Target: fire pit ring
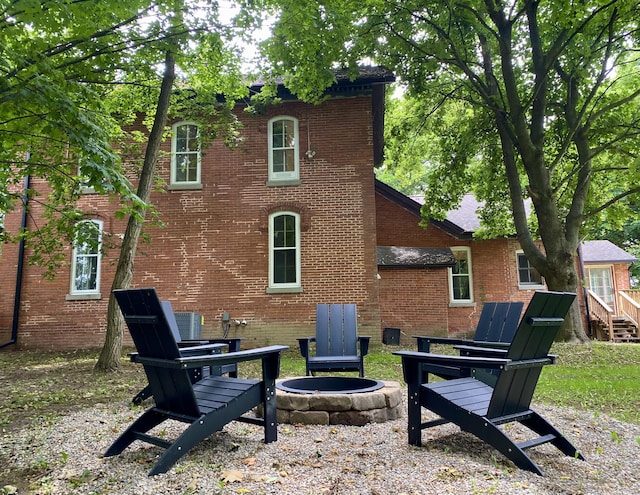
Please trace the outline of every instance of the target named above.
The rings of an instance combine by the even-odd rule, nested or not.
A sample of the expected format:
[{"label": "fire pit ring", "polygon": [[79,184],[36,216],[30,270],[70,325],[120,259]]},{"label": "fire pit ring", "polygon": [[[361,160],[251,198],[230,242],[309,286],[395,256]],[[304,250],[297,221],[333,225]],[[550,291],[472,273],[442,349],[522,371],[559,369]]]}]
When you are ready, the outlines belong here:
[{"label": "fire pit ring", "polygon": [[371,392],[378,390],[384,387],[383,381],[368,378],[348,377],[305,377],[289,379],[277,383],[276,387],[281,390],[286,392],[302,394],[312,394],[316,393],[325,394],[349,394]]},{"label": "fire pit ring", "polygon": [[[378,423],[397,419],[403,415],[402,390],[399,383],[394,381],[382,381],[370,379],[359,379],[354,377],[292,377],[276,381],[277,417],[278,423],[313,425],[350,425],[359,426],[374,422]],[[255,412],[259,418],[264,416],[260,405]]]}]

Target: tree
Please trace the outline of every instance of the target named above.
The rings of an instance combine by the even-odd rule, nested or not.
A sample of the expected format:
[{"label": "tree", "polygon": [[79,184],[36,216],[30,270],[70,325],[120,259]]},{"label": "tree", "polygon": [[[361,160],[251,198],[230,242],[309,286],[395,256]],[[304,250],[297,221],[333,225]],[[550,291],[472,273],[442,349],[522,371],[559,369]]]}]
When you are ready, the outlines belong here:
[{"label": "tree", "polygon": [[[517,0],[498,2],[491,0],[336,0],[328,1],[286,0],[265,51],[272,61],[272,71],[284,75],[289,88],[310,101],[320,99],[324,88],[333,82],[332,69],[338,64],[354,69],[366,57],[393,70],[407,85],[410,96],[425,103],[421,115],[449,125],[442,128],[437,164],[429,174],[425,190],[429,200],[423,214],[438,219],[459,200],[467,180],[486,205],[483,219],[489,227],[494,216],[502,222],[511,216],[516,235],[529,261],[545,278],[550,290],[576,291],[580,282],[574,266],[577,246],[586,229],[608,211],[625,212],[628,200],[637,200],[640,192],[638,146],[640,130],[640,64],[638,56],[640,6],[635,0],[597,0],[586,2],[556,2],[541,0]],[[576,303],[559,337],[564,340],[586,340]],[[457,104],[466,118],[452,125],[442,114]],[[530,199],[537,222],[528,222],[525,201]],[[510,197],[507,214],[500,198]],[[543,250],[535,241],[541,239]]]},{"label": "tree", "polygon": [[[227,144],[233,143],[236,120],[231,111],[235,98],[246,96],[247,88],[243,82],[238,69],[240,58],[229,42],[237,30],[232,26],[227,28],[218,22],[218,9],[216,4],[209,8],[200,5],[195,16],[186,16],[185,2],[178,0],[176,6],[183,5],[173,15],[168,25],[164,70],[157,99],[156,109],[152,108],[149,95],[132,97],[132,92],[126,88],[114,98],[114,108],[121,109],[123,102],[138,101],[138,106],[126,106],[132,119],[140,114],[153,121],[149,134],[142,167],[138,182],[137,197],[142,201],[142,205],[133,205],[122,242],[115,275],[112,284],[107,312],[107,325],[104,344],[95,367],[97,371],[116,371],[120,368],[124,323],[112,290],[128,288],[133,278],[136,250],[143,230],[145,215],[150,204],[152,190],[157,178],[155,172],[161,145],[164,139],[169,114],[198,123],[200,146],[221,134],[227,135]],[[182,89],[173,91],[176,74],[176,58],[180,63],[183,75],[181,82]],[[238,27],[248,27],[253,25],[253,19],[245,17],[244,22],[237,22]],[[217,104],[217,98],[222,95],[227,96],[227,103]],[[155,95],[156,87],[151,85],[151,95]],[[120,115],[121,122],[126,122],[124,116]],[[172,36],[176,32],[181,35]]]},{"label": "tree", "polygon": [[146,64],[133,64],[134,55],[145,48],[162,42],[164,34],[158,29],[159,21],[152,22],[173,3],[136,0],[126,2],[77,0],[52,0],[39,2],[15,0],[0,2],[0,215],[9,212],[22,200],[16,186],[24,177],[34,176],[47,181],[49,194],[30,198],[44,206],[46,222],[32,229],[12,235],[3,231],[1,241],[15,240],[16,236],[24,237],[34,252],[31,261],[45,266],[51,277],[63,261],[63,246],[73,241],[77,233],[75,227],[82,214],[74,204],[83,186],[89,186],[99,192],[116,195],[129,204],[139,203],[122,168],[118,154],[112,145],[121,135],[121,128],[105,108],[106,97],[117,83],[132,73],[144,81],[158,60],[148,59]]}]

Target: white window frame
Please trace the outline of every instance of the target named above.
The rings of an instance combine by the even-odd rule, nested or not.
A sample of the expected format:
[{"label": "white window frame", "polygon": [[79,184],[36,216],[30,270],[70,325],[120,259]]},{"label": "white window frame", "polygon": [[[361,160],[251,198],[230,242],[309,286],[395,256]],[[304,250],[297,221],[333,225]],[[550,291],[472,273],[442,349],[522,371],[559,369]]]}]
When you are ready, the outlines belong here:
[{"label": "white window frame", "polygon": [[[172,129],[171,156],[170,187],[175,188],[191,188],[201,186],[201,148],[199,140],[199,136],[200,128],[197,123],[190,121],[184,121],[173,124]],[[196,181],[177,181],[178,160],[178,156],[184,154],[197,155]],[[196,136],[197,150],[189,150],[185,152],[177,152],[177,129],[184,126],[194,126],[197,130]]]},{"label": "white window frame", "polygon": [[[272,213],[269,217],[269,283],[268,292],[299,292],[302,290],[301,281],[301,257],[300,234],[300,214],[289,211],[280,211]],[[275,252],[279,249],[275,246],[274,237],[274,225],[275,219],[283,215],[292,216],[295,222],[295,249],[296,277],[295,282],[276,283],[275,278]],[[292,249],[292,246],[287,246],[286,249]]]},{"label": "white window frame", "polygon": [[[466,305],[474,303],[473,284],[473,275],[471,251],[470,247],[462,246],[450,248],[454,255],[460,252],[465,252],[468,264],[468,274],[462,275],[454,274],[452,267],[448,268],[448,277],[449,287],[450,305]],[[463,299],[454,299],[454,278],[463,276],[467,276],[469,280],[469,298]]]},{"label": "white window frame", "polygon": [[[585,273],[585,283],[587,288],[592,291],[615,311],[617,310],[615,296],[616,293],[614,268],[612,264],[589,264],[584,267]],[[606,271],[610,284],[610,300],[606,301],[606,296],[597,293],[597,288],[593,287],[594,278],[592,276],[592,272],[596,270]]]},{"label": "white window frame", "polygon": [[[98,242],[96,252],[92,252],[87,254],[78,252],[78,247],[75,242],[72,252],[71,270],[70,291],[70,296],[83,296],[100,295],[101,262],[102,248],[103,222],[100,220],[91,219],[93,220],[83,220],[77,224],[90,222],[96,224],[98,228]],[[96,272],[95,287],[91,289],[80,289],[76,288],[75,280],[77,276],[78,260],[80,256],[85,257],[96,258]]]},{"label": "white window frame", "polygon": [[[297,118],[285,115],[280,115],[270,119],[268,123],[268,181],[268,185],[299,184],[299,173],[299,123]],[[293,147],[285,147],[275,148],[273,145],[273,137],[274,139],[273,128],[274,124],[283,120],[289,120],[293,122],[294,132],[294,140]],[[288,150],[293,149],[294,171],[274,172],[274,152],[281,150]]]},{"label": "white window frame", "polygon": [[[516,260],[516,268],[518,280],[518,285],[519,289],[528,290],[538,289],[545,288],[544,279],[540,273],[541,282],[539,283],[522,281],[520,275],[520,257],[525,255],[523,250],[516,250],[515,254]],[[529,262],[527,258],[527,261],[530,269],[536,269]]]}]

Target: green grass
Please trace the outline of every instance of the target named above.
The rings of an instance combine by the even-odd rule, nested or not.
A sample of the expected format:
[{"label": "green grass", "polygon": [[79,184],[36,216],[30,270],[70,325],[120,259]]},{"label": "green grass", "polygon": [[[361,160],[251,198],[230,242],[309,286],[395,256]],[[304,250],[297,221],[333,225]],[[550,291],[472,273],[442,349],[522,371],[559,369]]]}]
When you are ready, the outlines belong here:
[{"label": "green grass", "polygon": [[[0,396],[4,397],[0,405],[0,429],[16,428],[34,422],[42,425],[54,422],[62,414],[101,402],[115,402],[132,397],[146,382],[142,367],[131,363],[123,355],[121,372],[106,375],[94,372],[93,367],[97,359],[97,352],[50,353],[4,350],[0,354]],[[640,344],[624,344],[592,343],[588,345],[555,344],[552,351],[559,356],[558,364],[544,368],[536,392],[535,401],[587,411],[591,414],[607,414],[627,422],[640,424]],[[384,380],[393,380],[403,383],[400,358],[392,354],[400,347],[379,346],[373,348],[365,360],[366,376]],[[281,377],[304,376],[304,361],[296,350],[292,349],[281,356]],[[242,376],[258,376],[260,371],[259,363],[242,363],[240,370]],[[434,352],[453,352],[442,346],[434,346]]]},{"label": "green grass", "polygon": [[536,400],[548,403],[601,413],[605,413],[624,421],[640,424],[640,344],[620,344],[594,343],[586,346],[578,346],[566,344],[555,344],[552,351],[560,356],[559,364],[545,367],[536,390]]}]

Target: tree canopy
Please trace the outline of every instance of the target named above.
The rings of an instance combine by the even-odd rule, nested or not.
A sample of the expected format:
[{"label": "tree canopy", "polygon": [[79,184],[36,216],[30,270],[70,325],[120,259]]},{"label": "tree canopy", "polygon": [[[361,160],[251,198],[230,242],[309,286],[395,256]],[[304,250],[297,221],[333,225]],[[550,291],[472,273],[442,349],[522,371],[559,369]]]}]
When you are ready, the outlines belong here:
[{"label": "tree canopy", "polygon": [[[212,121],[203,115],[206,109],[210,118],[216,105],[202,105],[203,101],[213,102],[217,94],[230,94],[230,101],[245,91],[240,74],[238,50],[228,41],[240,36],[235,19],[220,20],[218,3],[169,0],[94,1],[90,0],[0,1],[0,216],[21,205],[23,179],[30,175],[47,182],[49,193],[38,196],[30,190],[30,201],[44,205],[45,219],[25,232],[0,232],[5,241],[21,235],[35,251],[31,261],[46,265],[51,276],[62,261],[62,245],[73,241],[76,221],[84,214],[77,207],[76,201],[83,187],[92,187],[96,192],[115,195],[122,203],[124,211],[135,212],[144,204],[134,193],[123,166],[123,158],[131,141],[124,128],[141,111],[153,120],[165,54],[169,48],[174,52],[181,82],[189,80],[191,91],[187,97],[175,95],[174,110],[190,117],[199,112],[203,121]],[[253,19],[247,13],[242,20],[248,25]]]},{"label": "tree canopy", "polygon": [[[264,47],[275,73],[284,74],[289,87],[310,102],[320,99],[324,88],[332,82],[332,69],[339,65],[354,69],[366,60],[389,67],[406,85],[410,102],[401,149],[421,167],[429,165],[425,183],[426,205],[423,213],[426,218],[440,218],[471,189],[486,204],[482,220],[497,233],[513,228],[526,255],[554,290],[576,290],[579,284],[574,259],[579,241],[604,215],[620,221],[628,217],[628,200],[637,200],[640,192],[638,142],[640,127],[640,8],[636,0],[592,0],[585,2],[463,0],[336,0],[328,1],[284,0],[273,34]],[[563,339],[584,339],[576,305]],[[537,223],[527,219],[526,201],[531,200]],[[438,137],[424,148],[423,130]]]}]

